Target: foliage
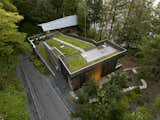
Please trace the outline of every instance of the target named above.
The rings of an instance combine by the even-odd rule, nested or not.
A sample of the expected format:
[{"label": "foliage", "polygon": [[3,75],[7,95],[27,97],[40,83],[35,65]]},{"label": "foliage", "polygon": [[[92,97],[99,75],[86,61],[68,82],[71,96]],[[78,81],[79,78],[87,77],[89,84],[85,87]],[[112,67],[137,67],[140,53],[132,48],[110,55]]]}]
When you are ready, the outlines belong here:
[{"label": "foliage", "polygon": [[63,15],[66,16],[72,15],[76,14],[77,8],[77,4],[78,0],[64,0],[63,3]]},{"label": "foliage", "polygon": [[55,18],[55,17],[56,11],[55,13],[54,8],[51,3],[51,0],[39,1],[41,0],[20,0],[22,1],[17,0],[13,0],[13,1],[18,8],[19,12],[26,18],[31,21],[35,21],[37,23],[51,20],[51,19]]},{"label": "foliage", "polygon": [[46,67],[38,57],[34,55],[33,56],[32,54],[31,59],[33,62],[35,66],[42,74],[46,75],[50,75],[50,73],[48,69]]},{"label": "foliage", "polygon": [[86,16],[86,11],[85,13],[86,9],[86,2],[82,0],[79,0],[77,3],[77,11],[76,12],[78,16],[78,31],[79,31],[81,35],[85,35],[86,33],[85,34],[87,28],[88,30],[90,28],[90,24],[88,24],[88,21],[85,16]]},{"label": "foliage", "polygon": [[[80,110],[76,112],[72,113],[72,117],[77,118],[75,117],[79,117],[83,120],[106,120],[104,119],[111,120],[151,120],[153,117],[147,110],[145,107],[141,107],[139,108],[134,112],[129,111],[130,104],[139,96],[139,92],[138,94],[137,91],[130,92],[130,93],[126,95],[121,92],[123,87],[126,83],[127,79],[127,77],[125,74],[121,73],[116,73],[111,76],[111,78],[110,82],[106,84],[103,88],[98,88],[97,83],[94,81],[88,81],[82,88],[80,92],[78,101],[77,102],[79,105]],[[95,99],[97,100],[91,103],[89,101],[94,98]]]},{"label": "foliage", "polygon": [[160,57],[160,35],[156,35],[153,37],[144,37],[143,39],[143,43],[140,47],[140,52],[141,58],[139,58],[139,64],[141,67],[141,75],[147,79],[148,80],[159,80],[160,78],[160,61],[159,63]]},{"label": "foliage", "polygon": [[119,32],[118,35],[117,39],[121,42],[123,43],[125,42],[127,46],[128,47],[135,48],[142,43],[142,37],[148,35],[150,31],[151,27],[151,23],[150,25],[151,19],[150,19],[152,15],[153,14],[151,14],[153,10],[152,9],[152,3],[148,1],[135,0],[131,0],[128,4],[128,10],[127,15],[124,21],[124,26],[123,24],[122,30],[116,31]]},{"label": "foliage", "polygon": [[17,8],[9,1],[11,0],[2,0],[0,1],[3,5],[3,7],[6,11],[15,12],[17,11]]},{"label": "foliage", "polygon": [[101,16],[102,18],[101,14],[103,9],[102,10],[103,6],[103,0],[86,0],[87,9],[86,13],[87,11],[87,19],[89,20],[90,24],[94,24],[94,25],[99,22],[100,22]]},{"label": "foliage", "polygon": [[15,5],[17,6],[19,11],[27,20],[32,21],[36,23],[47,22],[61,17],[64,16],[72,15],[76,13],[76,5],[77,5],[75,1],[73,0],[44,0],[46,1],[40,0],[12,0]]},{"label": "foliage", "polygon": [[49,65],[50,62],[48,54],[45,48],[42,43],[39,43],[37,46],[37,48],[40,52],[41,54],[45,59],[48,63]]},{"label": "foliage", "polygon": [[155,15],[152,17],[151,24],[151,34],[149,35],[153,35],[153,36],[160,33],[160,2],[155,9],[154,7],[153,14]]},{"label": "foliage", "polygon": [[[153,15],[152,1],[132,0],[106,0],[108,1],[87,0],[86,2],[82,1],[79,4],[77,11],[79,17],[80,29],[84,34],[86,31],[90,31],[86,34],[90,36],[87,36],[98,40],[105,39],[113,40],[120,43],[125,43],[127,47],[136,48],[138,47],[141,42],[143,36],[145,36],[151,33],[152,24],[151,23]],[[158,22],[154,23],[153,21],[153,24],[158,24]],[[86,13],[87,15],[86,19],[85,20]],[[93,29],[92,31],[90,30]],[[98,34],[93,34],[96,33]]]},{"label": "foliage", "polygon": [[37,26],[38,25],[34,23],[26,20],[23,20],[20,24],[19,31],[20,29],[20,32],[28,33],[26,34],[29,36],[40,33],[41,32],[40,28]]},{"label": "foliage", "polygon": [[0,114],[4,120],[29,120],[29,115],[27,111],[25,110],[27,109],[26,106],[26,101],[25,96],[23,92],[21,87],[20,86],[19,80],[12,75],[11,74],[8,78],[8,80],[6,82],[7,86],[4,90],[0,90],[0,98],[3,98],[1,99],[0,100]]},{"label": "foliage", "polygon": [[153,108],[154,108],[154,111],[159,112],[160,112],[160,96],[158,96],[155,100]]},{"label": "foliage", "polygon": [[3,84],[1,84],[2,80],[3,82],[4,80],[8,74],[9,73],[15,68],[16,64],[17,63],[19,59],[19,55],[24,52],[28,51],[30,49],[29,45],[25,42],[25,37],[27,36],[23,33],[18,32],[18,28],[17,23],[23,19],[23,17],[17,14],[19,13],[15,12],[9,12],[3,9],[2,5],[4,4],[0,3],[0,16],[1,20],[0,21],[0,41],[0,68],[4,68],[2,69],[0,69],[0,88],[3,88]]},{"label": "foliage", "polygon": [[[83,94],[84,95],[80,94],[78,102],[80,106],[80,111],[78,112],[73,113],[73,117],[79,117],[83,120],[103,120],[107,118],[109,120],[123,120],[124,115],[126,110],[128,107],[128,103],[127,99],[124,98],[121,92],[122,88],[119,84],[120,83],[124,80],[125,82],[126,77],[123,78],[121,74],[119,73],[115,75],[114,74],[111,78],[111,81],[105,86],[101,89],[100,89],[97,87],[95,82],[90,82],[86,84],[84,88],[82,88]],[[97,101],[92,103],[89,103],[89,101],[92,97],[93,98],[97,99]],[[120,76],[121,79],[117,80],[117,81],[114,79]],[[120,82],[117,82],[118,81]]]},{"label": "foliage", "polygon": [[151,120],[152,119],[152,115],[149,113],[145,107],[142,107],[140,108],[135,112],[131,114],[132,118],[131,116],[132,119],[130,120]]},{"label": "foliage", "polygon": [[94,30],[96,29],[90,28],[91,29],[87,30],[87,37],[91,38],[96,41],[99,41],[100,39],[100,37],[98,33],[96,33],[98,32]]}]

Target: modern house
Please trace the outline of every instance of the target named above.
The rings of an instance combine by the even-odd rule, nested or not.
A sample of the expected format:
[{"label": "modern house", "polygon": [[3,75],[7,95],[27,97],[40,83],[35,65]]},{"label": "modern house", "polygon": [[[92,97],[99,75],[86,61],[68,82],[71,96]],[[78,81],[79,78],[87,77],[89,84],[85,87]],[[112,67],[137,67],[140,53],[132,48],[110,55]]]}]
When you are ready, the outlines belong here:
[{"label": "modern house", "polygon": [[[72,89],[74,90],[80,87],[84,82],[88,80],[93,79],[97,81],[101,81],[102,79],[107,77],[107,75],[114,71],[118,69],[118,67],[117,63],[120,58],[125,55],[126,50],[115,44],[107,40],[99,41],[101,42],[96,42],[93,40],[76,36],[69,34],[68,34],[55,31],[50,33],[49,33],[43,42],[40,42],[37,46],[38,50],[39,49],[43,55],[45,50],[46,54],[43,56],[45,57],[49,57],[47,58],[51,65],[55,67],[57,71],[64,75],[64,76]],[[62,26],[57,27],[53,27],[55,26],[54,22],[50,23],[45,26],[43,23],[42,28],[46,31],[61,29],[63,28]],[[57,24],[61,24],[60,22],[64,24],[64,28],[69,27],[69,25],[67,26],[63,23],[65,20],[60,19],[59,23],[57,20],[55,20]],[[74,25],[78,24],[75,21],[73,25],[72,22],[67,22],[70,23],[70,26]],[[44,51],[43,52],[41,48],[43,47]],[[48,26],[50,27],[48,28],[44,28]],[[74,17],[72,16],[72,18],[76,18]],[[76,19],[72,20],[73,21]]]}]

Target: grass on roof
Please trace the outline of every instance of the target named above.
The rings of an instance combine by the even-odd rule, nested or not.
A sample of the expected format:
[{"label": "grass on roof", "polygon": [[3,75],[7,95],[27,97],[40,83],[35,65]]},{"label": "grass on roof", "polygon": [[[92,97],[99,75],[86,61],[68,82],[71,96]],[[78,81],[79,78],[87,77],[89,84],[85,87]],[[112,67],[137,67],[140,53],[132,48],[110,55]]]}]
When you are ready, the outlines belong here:
[{"label": "grass on roof", "polygon": [[[72,55],[78,53],[79,51],[66,45],[59,43],[61,42],[59,42],[55,40],[50,39],[45,42],[47,42],[49,46],[54,47],[56,47],[58,49],[66,56]],[[61,46],[63,45],[65,47],[62,48]]]},{"label": "grass on roof", "polygon": [[44,44],[39,43],[37,46],[37,48],[40,52],[43,57],[44,57],[48,64],[50,63],[48,54],[43,45]]},{"label": "grass on roof", "polygon": [[94,45],[88,43],[81,40],[79,40],[75,38],[64,35],[60,33],[56,34],[53,36],[59,39],[74,45],[81,48],[85,50],[88,50],[95,47]]},{"label": "grass on roof", "polygon": [[102,57],[96,60],[91,62],[87,62],[81,55],[78,55],[74,57],[67,58],[65,62],[66,62],[67,65],[71,71],[72,72],[76,71],[82,68],[95,63],[101,60],[106,59],[112,56],[118,54],[116,53],[120,53],[117,51],[115,52],[114,52],[105,56]]}]

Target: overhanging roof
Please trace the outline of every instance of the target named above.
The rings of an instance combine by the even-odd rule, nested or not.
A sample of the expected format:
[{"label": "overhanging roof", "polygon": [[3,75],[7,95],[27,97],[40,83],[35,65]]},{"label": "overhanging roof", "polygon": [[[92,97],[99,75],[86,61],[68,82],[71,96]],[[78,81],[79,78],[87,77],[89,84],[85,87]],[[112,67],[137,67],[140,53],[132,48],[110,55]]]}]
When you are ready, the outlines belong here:
[{"label": "overhanging roof", "polygon": [[39,24],[38,26],[42,27],[42,28],[44,32],[54,30],[60,29],[68,27],[75,26],[78,24],[77,19],[77,15],[71,15],[73,16],[68,16],[63,18],[57,19],[56,20],[45,23]]}]

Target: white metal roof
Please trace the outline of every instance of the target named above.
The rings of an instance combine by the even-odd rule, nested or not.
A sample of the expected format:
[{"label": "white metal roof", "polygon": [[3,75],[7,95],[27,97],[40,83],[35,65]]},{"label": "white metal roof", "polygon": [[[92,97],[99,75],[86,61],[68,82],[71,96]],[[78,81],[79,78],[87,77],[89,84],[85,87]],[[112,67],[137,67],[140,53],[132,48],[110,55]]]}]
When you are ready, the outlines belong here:
[{"label": "white metal roof", "polygon": [[64,28],[68,27],[75,26],[78,24],[77,19],[77,15],[71,15],[73,16],[68,16],[63,18],[57,19],[56,20],[45,23],[40,24],[37,26],[41,26],[44,32],[48,31],[53,30]]}]

